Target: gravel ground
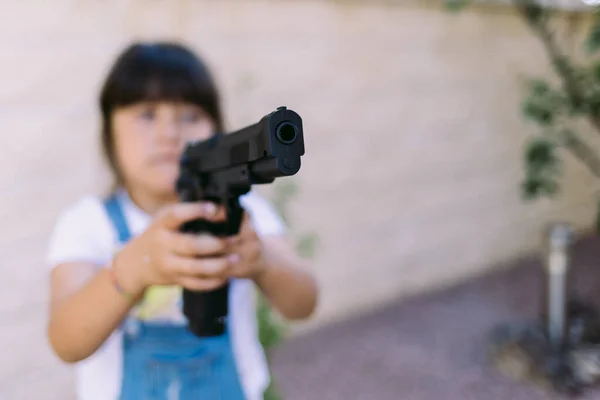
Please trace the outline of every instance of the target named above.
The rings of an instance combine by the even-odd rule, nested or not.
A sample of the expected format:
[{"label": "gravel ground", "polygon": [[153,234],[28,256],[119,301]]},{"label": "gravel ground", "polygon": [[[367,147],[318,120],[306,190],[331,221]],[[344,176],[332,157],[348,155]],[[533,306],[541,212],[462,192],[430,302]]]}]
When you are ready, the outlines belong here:
[{"label": "gravel ground", "polygon": [[[542,281],[539,258],[534,257],[517,261],[490,274],[449,289],[403,301],[359,318],[334,325],[288,341],[273,353],[273,372],[286,400],[470,400],[535,400],[564,398],[528,384],[520,383],[501,376],[487,361],[486,354],[490,329],[501,323],[535,318],[540,306]],[[600,239],[584,238],[574,245],[572,292],[583,296],[597,305],[600,301],[600,274],[596,271],[600,263]],[[588,389],[580,399],[600,399],[600,390]]]}]

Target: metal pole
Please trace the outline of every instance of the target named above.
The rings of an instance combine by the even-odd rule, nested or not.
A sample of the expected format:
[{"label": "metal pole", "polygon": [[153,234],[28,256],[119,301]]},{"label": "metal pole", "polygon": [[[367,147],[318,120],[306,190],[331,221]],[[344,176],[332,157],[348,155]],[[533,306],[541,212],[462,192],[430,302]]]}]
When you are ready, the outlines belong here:
[{"label": "metal pole", "polygon": [[553,349],[557,350],[561,350],[565,343],[568,323],[567,319],[568,281],[569,264],[568,251],[573,235],[573,231],[568,224],[559,223],[551,226],[549,232],[549,250],[546,269],[547,283],[545,300],[546,328],[549,342]]}]

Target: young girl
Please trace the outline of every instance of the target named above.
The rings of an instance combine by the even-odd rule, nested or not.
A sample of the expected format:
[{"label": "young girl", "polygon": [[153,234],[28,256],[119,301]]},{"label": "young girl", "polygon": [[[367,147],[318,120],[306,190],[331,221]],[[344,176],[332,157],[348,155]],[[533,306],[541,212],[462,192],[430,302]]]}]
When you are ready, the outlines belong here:
[{"label": "young girl", "polygon": [[[51,307],[48,336],[54,351],[65,362],[76,363],[78,400],[210,399],[262,399],[269,375],[264,355],[258,338],[254,299],[254,285],[259,288],[274,307],[287,319],[306,319],[313,313],[317,297],[316,284],[285,239],[285,226],[268,202],[252,191],[240,199],[246,213],[240,233],[231,239],[181,233],[178,229],[184,222],[199,218],[217,221],[224,219],[224,211],[213,204],[180,203],[175,192],[179,157],[186,142],[206,139],[223,128],[218,92],[206,65],[187,49],[174,43],[134,44],[118,57],[107,78],[100,96],[103,149],[115,175],[117,187],[106,199],[87,195],[62,212],[50,240],[48,259],[51,270]],[[227,330],[222,336],[199,338],[188,331],[181,309],[181,287],[201,291],[216,289],[228,281],[230,285]]]}]

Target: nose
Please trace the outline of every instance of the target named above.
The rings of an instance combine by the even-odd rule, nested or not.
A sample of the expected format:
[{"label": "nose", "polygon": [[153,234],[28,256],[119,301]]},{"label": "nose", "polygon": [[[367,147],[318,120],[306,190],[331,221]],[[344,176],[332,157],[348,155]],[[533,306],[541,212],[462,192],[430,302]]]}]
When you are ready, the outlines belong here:
[{"label": "nose", "polygon": [[164,142],[171,143],[178,143],[181,138],[181,133],[178,124],[174,121],[166,118],[161,121],[158,131],[159,140]]}]

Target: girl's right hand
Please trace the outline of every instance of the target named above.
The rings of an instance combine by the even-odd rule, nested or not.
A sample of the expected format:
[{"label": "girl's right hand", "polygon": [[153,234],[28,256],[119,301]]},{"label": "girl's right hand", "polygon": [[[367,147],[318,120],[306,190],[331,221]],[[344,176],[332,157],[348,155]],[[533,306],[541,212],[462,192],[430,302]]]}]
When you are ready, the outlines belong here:
[{"label": "girl's right hand", "polygon": [[150,285],[179,285],[191,290],[206,291],[216,289],[226,282],[225,273],[230,265],[226,252],[228,246],[226,240],[207,234],[195,234],[179,232],[181,225],[189,221],[200,218],[213,221],[221,221],[225,219],[225,211],[211,203],[177,203],[166,207],[158,213],[149,227],[140,235],[129,242],[115,257],[113,265],[117,278],[125,289],[139,295]]}]

